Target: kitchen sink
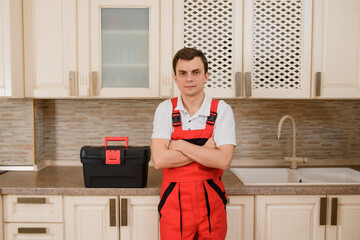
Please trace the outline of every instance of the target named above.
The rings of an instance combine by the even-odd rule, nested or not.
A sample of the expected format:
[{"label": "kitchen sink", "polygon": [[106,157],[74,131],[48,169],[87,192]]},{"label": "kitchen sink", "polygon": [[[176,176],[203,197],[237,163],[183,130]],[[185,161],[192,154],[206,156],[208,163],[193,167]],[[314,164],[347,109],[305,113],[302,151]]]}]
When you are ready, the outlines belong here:
[{"label": "kitchen sink", "polygon": [[296,169],[284,168],[231,168],[231,171],[246,185],[296,185],[303,184],[301,185],[330,184],[360,184],[360,172],[357,171],[350,168],[300,168]]}]

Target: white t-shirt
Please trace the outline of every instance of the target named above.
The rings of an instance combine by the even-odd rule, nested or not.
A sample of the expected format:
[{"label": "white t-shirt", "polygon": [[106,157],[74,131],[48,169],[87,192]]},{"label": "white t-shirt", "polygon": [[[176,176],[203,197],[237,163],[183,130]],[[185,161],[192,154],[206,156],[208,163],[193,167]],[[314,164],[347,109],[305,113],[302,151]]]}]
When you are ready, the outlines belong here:
[{"label": "white t-shirt", "polygon": [[[214,127],[213,137],[217,147],[222,145],[229,144],[236,146],[235,122],[233,112],[231,106],[221,100],[220,100],[218,105],[217,116]],[[181,121],[183,130],[188,130],[205,129],[207,118],[210,114],[210,110],[212,98],[205,95],[203,102],[199,110],[192,116],[190,116],[185,109],[182,100],[179,95],[176,109],[180,111]],[[172,119],[172,107],[171,98],[160,103],[157,108],[154,117],[152,138],[162,138],[171,140],[171,136],[173,132]]]}]

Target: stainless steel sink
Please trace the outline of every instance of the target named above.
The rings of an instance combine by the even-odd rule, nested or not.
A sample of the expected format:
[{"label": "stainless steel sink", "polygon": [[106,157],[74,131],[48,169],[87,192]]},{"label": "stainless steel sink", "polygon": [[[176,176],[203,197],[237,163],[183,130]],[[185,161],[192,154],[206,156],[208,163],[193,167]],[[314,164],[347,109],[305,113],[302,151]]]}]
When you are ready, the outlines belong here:
[{"label": "stainless steel sink", "polygon": [[246,185],[297,185],[301,184],[304,185],[327,184],[360,184],[360,172],[349,168],[301,168],[297,169],[281,168],[231,168],[231,171]]}]

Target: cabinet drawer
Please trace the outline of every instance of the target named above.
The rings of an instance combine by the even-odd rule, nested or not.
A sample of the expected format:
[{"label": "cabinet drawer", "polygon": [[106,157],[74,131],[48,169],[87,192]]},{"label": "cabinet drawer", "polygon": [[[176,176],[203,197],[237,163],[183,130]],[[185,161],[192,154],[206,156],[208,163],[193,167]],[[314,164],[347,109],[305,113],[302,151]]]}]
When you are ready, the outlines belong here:
[{"label": "cabinet drawer", "polygon": [[14,195],[4,196],[4,221],[7,222],[62,222],[63,220],[62,207],[62,196],[43,196],[35,195],[37,196]]},{"label": "cabinet drawer", "polygon": [[64,240],[64,227],[62,223],[5,223],[4,228],[5,236],[4,240],[16,240],[25,239],[30,240],[34,239],[35,240],[41,239]]}]

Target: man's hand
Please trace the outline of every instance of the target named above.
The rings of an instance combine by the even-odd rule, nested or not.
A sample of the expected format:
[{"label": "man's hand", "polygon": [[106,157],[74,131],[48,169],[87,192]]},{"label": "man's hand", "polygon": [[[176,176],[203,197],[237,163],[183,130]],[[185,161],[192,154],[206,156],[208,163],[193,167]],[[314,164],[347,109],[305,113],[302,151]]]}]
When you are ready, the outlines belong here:
[{"label": "man's hand", "polygon": [[204,145],[204,147],[215,149],[216,148],[216,144],[213,137],[210,137]]}]

